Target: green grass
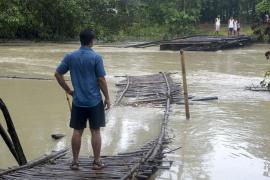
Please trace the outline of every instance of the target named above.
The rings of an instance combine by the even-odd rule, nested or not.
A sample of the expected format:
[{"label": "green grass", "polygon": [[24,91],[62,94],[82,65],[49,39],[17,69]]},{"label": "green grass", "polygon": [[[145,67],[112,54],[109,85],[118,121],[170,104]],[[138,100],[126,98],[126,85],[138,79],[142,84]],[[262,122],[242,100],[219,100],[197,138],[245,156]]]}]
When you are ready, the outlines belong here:
[{"label": "green grass", "polygon": [[135,25],[131,27],[130,27],[127,32],[123,32],[122,30],[116,38],[116,39],[122,41],[128,40],[131,41],[150,41],[164,39],[167,34],[168,28],[164,26],[153,25],[151,26],[143,26]]},{"label": "green grass", "polygon": [[[135,25],[131,27],[130,27],[128,32],[120,32],[119,35],[115,36],[114,39],[116,41],[151,41],[156,40],[169,39],[174,38],[180,36],[170,34],[168,31],[168,27],[164,26],[155,25],[143,26],[139,25]],[[189,35],[216,35],[215,33],[215,29],[214,24],[208,24],[198,24],[195,28],[191,30]],[[240,34],[243,35],[252,35],[253,33],[251,29],[251,25],[249,24],[241,24],[241,30]],[[228,35],[227,26],[228,25],[222,24],[221,29],[221,31],[219,35],[222,35],[227,36]]]}]

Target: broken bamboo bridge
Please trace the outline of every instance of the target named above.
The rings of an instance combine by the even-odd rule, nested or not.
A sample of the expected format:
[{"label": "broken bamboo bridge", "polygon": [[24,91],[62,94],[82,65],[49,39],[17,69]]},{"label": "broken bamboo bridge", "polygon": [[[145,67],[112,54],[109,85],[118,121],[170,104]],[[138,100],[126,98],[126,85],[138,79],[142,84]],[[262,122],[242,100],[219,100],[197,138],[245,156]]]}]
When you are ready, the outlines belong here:
[{"label": "broken bamboo bridge", "polygon": [[167,127],[168,127],[170,109],[172,104],[183,99],[181,96],[181,86],[173,80],[171,73],[158,73],[158,74],[139,76],[124,76],[125,79],[116,84],[119,89],[115,103],[115,106],[125,105],[132,106],[149,106],[161,108],[164,108],[164,115],[160,123],[160,131],[158,136],[135,151],[120,153],[114,156],[101,156],[107,167],[101,170],[92,170],[92,165],[93,157],[81,156],[79,160],[80,168],[78,171],[74,171],[70,170],[69,166],[71,162],[71,155],[68,149],[57,151],[21,166],[10,168],[8,170],[0,171],[0,179],[147,179],[155,173],[159,169],[170,168],[172,162],[163,160],[164,157],[167,152],[163,152],[171,140],[168,135]]}]

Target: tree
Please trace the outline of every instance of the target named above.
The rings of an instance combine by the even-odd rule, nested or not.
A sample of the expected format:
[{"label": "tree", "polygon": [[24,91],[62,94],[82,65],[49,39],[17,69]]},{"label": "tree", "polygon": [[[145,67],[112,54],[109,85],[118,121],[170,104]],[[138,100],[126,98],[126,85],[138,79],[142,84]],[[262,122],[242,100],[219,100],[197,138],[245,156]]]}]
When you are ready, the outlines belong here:
[{"label": "tree", "polygon": [[0,38],[14,38],[15,36],[16,30],[19,26],[21,21],[23,21],[24,17],[21,14],[19,10],[19,0],[16,0],[12,1],[0,1],[0,12],[1,10],[0,17]]},{"label": "tree", "polygon": [[252,22],[257,15],[267,12],[270,14],[270,9],[269,0],[165,0],[72,0],[0,0],[0,38],[17,38],[36,39],[51,40],[74,39],[82,28],[91,27],[95,28],[99,36],[103,39],[108,40],[112,40],[120,34],[125,35],[138,35],[142,32],[159,33],[163,36],[172,37],[195,33],[195,24],[205,22],[213,22],[216,16],[220,15],[224,23],[231,16],[239,18],[243,21]]},{"label": "tree", "polygon": [[270,14],[270,0],[263,0],[257,4],[256,7],[256,12],[259,14]]}]

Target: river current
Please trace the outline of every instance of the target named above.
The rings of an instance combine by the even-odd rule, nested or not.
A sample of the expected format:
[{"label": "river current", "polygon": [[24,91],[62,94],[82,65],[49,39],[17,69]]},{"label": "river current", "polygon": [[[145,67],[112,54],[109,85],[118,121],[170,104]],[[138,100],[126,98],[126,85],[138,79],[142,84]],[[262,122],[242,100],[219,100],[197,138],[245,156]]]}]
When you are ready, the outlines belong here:
[{"label": "river current", "polygon": [[[253,92],[245,90],[245,86],[253,84],[257,85],[261,81],[265,71],[270,70],[270,65],[265,59],[264,55],[265,51],[270,50],[270,46],[258,44],[241,49],[213,52],[185,52],[189,94],[198,97],[218,96],[219,100],[215,101],[193,103],[190,107],[191,118],[188,122],[185,118],[184,105],[173,105],[170,117],[169,132],[173,140],[168,148],[173,149],[183,147],[173,153],[167,155],[167,159],[175,161],[170,170],[163,170],[158,172],[153,179],[192,180],[270,180],[270,92]],[[64,92],[60,88],[55,81],[21,80],[0,78],[0,96],[7,104],[28,160],[37,158],[44,154],[70,146],[70,137],[72,132],[68,127],[69,111]],[[107,127],[102,130],[103,142],[102,154],[114,154],[118,152],[131,151],[155,137],[159,131],[159,125],[164,110],[150,107],[115,107],[107,115]],[[162,71],[169,72],[177,72],[174,78],[180,81],[180,52],[160,51],[156,48],[136,49],[130,48],[124,49],[98,46],[93,48],[103,56],[109,85],[110,94],[113,102],[117,90],[114,84],[120,80],[119,75],[139,75],[155,73]],[[0,76],[10,76],[52,78],[57,65],[65,54],[79,47],[78,44],[28,43],[20,43],[16,44],[1,44],[0,49]],[[17,164],[3,141],[0,137],[0,170]],[[86,129],[84,134],[81,154],[91,155],[90,140],[90,132]],[[67,135],[63,140],[55,141],[49,136],[54,133],[63,133]],[[0,115],[0,123],[5,126],[4,118]]]}]

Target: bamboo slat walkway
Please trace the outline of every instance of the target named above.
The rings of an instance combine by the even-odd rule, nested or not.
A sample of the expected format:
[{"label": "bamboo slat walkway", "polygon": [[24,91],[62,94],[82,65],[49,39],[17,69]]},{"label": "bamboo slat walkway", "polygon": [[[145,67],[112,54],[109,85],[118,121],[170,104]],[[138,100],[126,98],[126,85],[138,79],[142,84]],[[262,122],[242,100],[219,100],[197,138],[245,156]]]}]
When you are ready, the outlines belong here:
[{"label": "bamboo slat walkway", "polygon": [[257,86],[251,85],[253,86],[245,87],[246,91],[247,90],[259,92],[270,92],[270,88],[266,87]]},{"label": "bamboo slat walkway", "polygon": [[229,36],[231,37],[223,36],[213,36],[203,35],[199,35],[197,36],[189,37],[181,39],[165,42],[160,45],[160,50],[170,50],[177,51],[181,49],[185,50],[186,51],[216,51],[226,49],[231,49],[243,47],[249,45],[253,42],[252,37],[243,35],[239,36]]},{"label": "bamboo slat walkway", "polygon": [[[181,85],[172,81],[171,74],[159,73],[159,74],[140,76],[127,76],[125,80],[115,84],[120,88],[118,100],[120,99],[122,105],[129,105],[134,106],[145,105],[158,106],[158,107],[167,105],[167,101],[169,98],[171,103],[175,103],[179,101],[184,98],[180,95]],[[118,101],[117,104],[121,104]]]},{"label": "bamboo slat walkway", "polygon": [[72,171],[69,167],[71,160],[71,156],[67,149],[58,152],[54,152],[37,160],[30,162],[23,166],[13,168],[0,172],[0,179],[131,179],[135,178],[140,179],[147,179],[156,172],[159,168],[169,168],[172,162],[163,161],[164,154],[163,150],[170,141],[167,135],[167,127],[169,119],[170,105],[180,98],[180,85],[174,82],[169,74],[165,73],[161,73],[157,74],[144,76],[126,76],[126,79],[117,84],[120,89],[115,105],[130,105],[134,106],[143,105],[151,105],[155,107],[161,107],[165,108],[164,117],[161,122],[160,134],[153,141],[149,142],[137,150],[132,152],[120,153],[115,156],[102,156],[102,160],[108,165],[105,169],[97,171],[92,170],[91,166],[93,161],[92,157],[88,157],[84,156],[80,157],[80,170],[76,171]]},{"label": "bamboo slat walkway", "polygon": [[189,36],[167,40],[163,40],[133,44],[126,45],[122,46],[115,46],[113,47],[126,48],[145,48],[155,46],[160,46],[160,50],[167,50],[178,51],[182,49],[182,50],[189,51],[216,51],[226,49],[231,49],[243,47],[251,44],[253,41],[252,37],[244,35],[238,36],[220,36],[200,35],[196,35],[192,36]]}]

